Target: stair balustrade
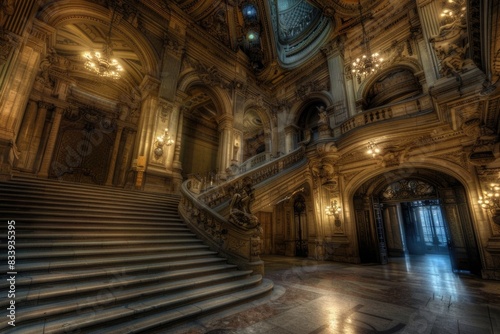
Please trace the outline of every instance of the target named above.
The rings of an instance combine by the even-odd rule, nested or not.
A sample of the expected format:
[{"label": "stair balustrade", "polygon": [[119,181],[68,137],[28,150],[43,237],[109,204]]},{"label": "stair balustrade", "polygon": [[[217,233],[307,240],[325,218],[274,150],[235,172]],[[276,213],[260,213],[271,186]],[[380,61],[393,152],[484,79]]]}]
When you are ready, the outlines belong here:
[{"label": "stair balustrade", "polygon": [[[260,258],[260,236],[262,232],[260,224],[239,221],[231,218],[231,209],[226,210],[235,196],[241,196],[240,193],[247,183],[254,187],[264,182],[305,160],[305,148],[301,147],[289,154],[271,161],[201,193],[191,190],[201,188],[195,179],[190,179],[184,182],[181,188],[181,200],[179,206],[179,212],[193,232],[214,250],[226,257],[230,263],[237,264],[240,269],[249,270],[259,273],[263,273],[264,269],[262,260]],[[226,214],[220,214],[223,210]]]}]

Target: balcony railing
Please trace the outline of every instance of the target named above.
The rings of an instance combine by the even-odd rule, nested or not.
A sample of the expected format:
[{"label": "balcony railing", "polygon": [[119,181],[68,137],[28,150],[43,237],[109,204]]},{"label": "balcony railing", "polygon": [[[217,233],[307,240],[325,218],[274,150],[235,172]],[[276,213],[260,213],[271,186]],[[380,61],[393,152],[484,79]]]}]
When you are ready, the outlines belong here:
[{"label": "balcony railing", "polygon": [[393,119],[418,113],[428,110],[433,110],[431,99],[428,95],[404,102],[401,102],[397,104],[384,106],[379,108],[375,108],[356,115],[340,125],[341,133],[343,135],[356,128],[386,120]]}]

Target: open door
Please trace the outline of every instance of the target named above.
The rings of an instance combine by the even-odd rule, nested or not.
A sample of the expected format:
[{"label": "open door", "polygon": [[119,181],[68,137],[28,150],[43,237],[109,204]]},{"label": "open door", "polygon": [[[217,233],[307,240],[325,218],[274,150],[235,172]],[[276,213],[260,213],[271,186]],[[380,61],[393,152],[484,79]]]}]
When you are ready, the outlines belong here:
[{"label": "open door", "polygon": [[461,187],[450,188],[442,189],[443,205],[445,218],[447,221],[451,237],[448,244],[453,272],[467,271],[477,275],[481,275],[481,266],[479,254],[469,209],[466,201],[465,190]]}]

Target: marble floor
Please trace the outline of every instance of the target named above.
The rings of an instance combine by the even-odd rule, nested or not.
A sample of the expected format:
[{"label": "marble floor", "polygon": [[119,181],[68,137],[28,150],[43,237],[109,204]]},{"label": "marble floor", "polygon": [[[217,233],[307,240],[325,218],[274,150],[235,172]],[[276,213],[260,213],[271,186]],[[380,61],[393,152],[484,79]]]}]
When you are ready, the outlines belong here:
[{"label": "marble floor", "polygon": [[196,334],[207,333],[214,334],[225,333],[313,334],[336,333],[423,333],[500,334],[500,281],[483,280],[470,275],[453,273],[450,269],[449,257],[441,255],[427,255],[402,258],[391,258],[388,265],[355,265],[327,262],[319,262],[307,259],[267,256],[263,257],[266,264],[266,277],[275,283],[274,291],[264,299],[236,307],[228,311],[208,316],[175,328],[160,329],[155,333]]}]

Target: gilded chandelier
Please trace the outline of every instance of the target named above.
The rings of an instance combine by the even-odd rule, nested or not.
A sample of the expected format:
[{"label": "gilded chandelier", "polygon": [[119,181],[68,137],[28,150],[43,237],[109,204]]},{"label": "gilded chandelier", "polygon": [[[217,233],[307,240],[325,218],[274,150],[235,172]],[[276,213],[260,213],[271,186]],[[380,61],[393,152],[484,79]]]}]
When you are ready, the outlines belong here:
[{"label": "gilded chandelier", "polygon": [[341,208],[338,204],[336,200],[332,200],[331,202],[330,200],[330,205],[326,206],[325,211],[326,215],[330,216],[333,215],[339,215],[340,211],[341,213]]},{"label": "gilded chandelier", "polygon": [[85,63],[84,65],[86,69],[102,77],[114,79],[119,79],[121,76],[120,72],[124,71],[122,67],[117,60],[111,57],[111,49],[109,45],[105,45],[103,52],[92,51],[88,51],[84,53]]},{"label": "gilded chandelier", "polygon": [[362,42],[364,49],[365,54],[355,60],[352,64],[352,72],[357,78],[359,83],[363,79],[372,74],[376,72],[380,67],[383,60],[378,53],[372,53],[370,49],[369,43],[369,39],[366,33],[362,12],[361,0],[359,2],[360,22],[361,22],[363,38],[362,36]]},{"label": "gilded chandelier", "polygon": [[480,204],[483,209],[487,209],[494,213],[498,210],[500,209],[500,185],[495,183],[493,183],[489,185],[489,189],[487,191],[483,191],[483,197],[479,196],[478,204]]},{"label": "gilded chandelier", "polygon": [[94,51],[88,51],[84,52],[83,56],[85,59],[84,65],[86,69],[95,74],[101,77],[115,79],[120,79],[123,68],[118,61],[114,58],[112,58],[111,37],[112,26],[115,14],[114,6],[113,11],[108,33],[106,39],[104,47],[102,52]]}]

